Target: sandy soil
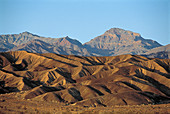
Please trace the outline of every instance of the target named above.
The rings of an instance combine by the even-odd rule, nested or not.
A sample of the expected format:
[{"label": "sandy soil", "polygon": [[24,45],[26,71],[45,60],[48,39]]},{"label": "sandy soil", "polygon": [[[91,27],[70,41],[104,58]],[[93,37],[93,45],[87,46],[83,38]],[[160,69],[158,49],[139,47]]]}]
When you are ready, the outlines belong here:
[{"label": "sandy soil", "polygon": [[150,105],[152,104],[146,105],[117,105],[110,107],[91,107],[75,106],[71,105],[67,106],[65,104],[53,102],[42,101],[38,101],[27,99],[28,100],[21,98],[22,93],[23,94],[25,93],[23,92],[16,92],[18,93],[1,94],[0,97],[0,113],[3,114],[14,113],[14,114],[18,113],[22,114],[23,113],[41,113],[48,114],[46,113],[52,114],[56,113],[57,114],[66,114],[70,113],[87,114],[91,113],[94,114],[114,114],[112,113],[119,114],[166,114],[170,113],[170,104],[164,104]]}]

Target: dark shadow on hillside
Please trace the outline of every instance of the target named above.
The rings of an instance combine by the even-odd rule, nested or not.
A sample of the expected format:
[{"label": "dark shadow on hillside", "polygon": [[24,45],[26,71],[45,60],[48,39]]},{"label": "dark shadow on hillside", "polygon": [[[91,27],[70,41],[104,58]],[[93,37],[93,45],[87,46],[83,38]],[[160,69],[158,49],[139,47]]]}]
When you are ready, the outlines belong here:
[{"label": "dark shadow on hillside", "polygon": [[152,72],[157,73],[169,79],[170,79],[170,74],[167,74],[155,69],[156,68],[153,69],[143,66],[142,65],[131,62],[133,64],[136,66],[138,66],[144,69]]},{"label": "dark shadow on hillside", "polygon": [[163,104],[170,103],[170,98],[165,96],[158,95],[154,93],[150,92],[140,92],[139,94],[143,95],[149,98],[150,99],[152,104]]},{"label": "dark shadow on hillside", "polygon": [[156,88],[166,95],[170,97],[170,88],[164,85],[152,78],[148,76],[143,74],[141,70],[140,72],[138,69],[134,72],[136,72],[136,75],[135,76],[139,78],[143,79],[149,82],[150,83]]},{"label": "dark shadow on hillside", "polygon": [[61,71],[57,69],[55,71],[57,72],[66,79],[67,82],[72,83],[76,83],[76,81],[72,79],[71,74],[71,73]]},{"label": "dark shadow on hillside", "polygon": [[84,99],[82,98],[80,93],[77,89],[73,88],[69,88],[71,89],[68,89],[69,94],[73,96],[76,100],[80,101]]},{"label": "dark shadow on hillside", "polygon": [[89,85],[86,86],[95,92],[100,96],[104,95],[102,92],[96,89]]}]

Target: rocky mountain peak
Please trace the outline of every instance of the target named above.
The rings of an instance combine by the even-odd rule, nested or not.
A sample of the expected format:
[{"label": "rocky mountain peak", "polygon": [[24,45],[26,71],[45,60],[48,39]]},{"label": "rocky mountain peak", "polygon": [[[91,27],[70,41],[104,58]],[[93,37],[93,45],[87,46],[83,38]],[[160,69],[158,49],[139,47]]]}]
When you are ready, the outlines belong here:
[{"label": "rocky mountain peak", "polygon": [[72,39],[68,36],[61,38],[61,41],[66,41],[70,42],[74,39]]},{"label": "rocky mountain peak", "polygon": [[27,31],[20,33],[22,36],[32,36],[41,37],[35,34],[33,34]]},{"label": "rocky mountain peak", "polygon": [[67,36],[63,38],[67,39],[71,39],[70,38],[69,36]]},{"label": "rocky mountain peak", "polygon": [[82,45],[78,40],[70,38],[71,37],[68,36],[61,38],[61,40],[57,41],[63,45],[73,45],[71,44],[76,45],[82,46]]},{"label": "rocky mountain peak", "polygon": [[27,31],[20,33],[23,34],[33,34]]},{"label": "rocky mountain peak", "polygon": [[26,31],[19,34],[26,35],[32,34],[31,35],[33,34],[27,31]]},{"label": "rocky mountain peak", "polygon": [[84,44],[86,48],[93,52],[90,53],[94,53],[97,55],[103,55],[108,56],[124,54],[138,54],[146,52],[149,48],[150,49],[161,46],[158,42],[152,40],[146,39],[145,39],[138,33],[137,33],[130,31],[118,28],[110,28],[112,29],[108,30],[103,34],[99,36]]},{"label": "rocky mountain peak", "polygon": [[118,28],[112,28],[108,30],[103,34],[109,35],[107,34],[115,35],[113,34],[118,35],[127,35],[136,36],[140,37],[141,35],[138,33],[137,33],[130,31]]}]

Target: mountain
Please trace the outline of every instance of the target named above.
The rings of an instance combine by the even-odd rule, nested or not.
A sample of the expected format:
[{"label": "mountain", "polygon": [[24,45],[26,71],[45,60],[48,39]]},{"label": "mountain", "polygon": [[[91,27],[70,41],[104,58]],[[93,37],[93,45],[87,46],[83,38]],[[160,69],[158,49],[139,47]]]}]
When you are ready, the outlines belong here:
[{"label": "mountain", "polygon": [[111,28],[111,29],[107,31],[103,34],[99,36],[84,44],[74,39],[69,38],[68,36],[60,38],[47,38],[36,35],[28,32],[24,32],[19,34],[4,35],[0,35],[0,51],[2,52],[9,51],[13,51],[24,50],[29,52],[40,53],[53,53],[69,55],[90,56],[112,56],[126,54],[134,54],[132,55],[140,54],[144,54],[148,51],[154,48],[159,47],[162,45],[157,42],[152,40],[142,38],[140,34],[118,28]]},{"label": "mountain", "polygon": [[16,47],[10,50],[15,51],[19,50],[18,51],[24,50],[29,52],[38,53],[47,53],[51,52],[52,53],[53,52],[52,48],[54,47],[51,45],[50,44],[38,39],[33,39],[35,40],[28,41],[27,43],[19,45]]},{"label": "mountain", "polygon": [[151,40],[142,38],[140,34],[129,31],[124,30],[119,28],[111,28],[111,29],[107,31],[103,34],[99,36],[84,44],[84,46],[94,54],[96,55],[103,56],[103,55],[108,56],[112,56],[124,54],[140,54],[146,52],[151,49],[161,46],[158,42]]},{"label": "mountain", "polygon": [[74,39],[72,39],[67,36],[63,38],[61,38],[56,42],[52,44],[55,46],[56,46],[56,45],[61,47],[62,49],[63,47],[63,51],[57,54],[64,54],[63,52],[64,50],[67,54],[68,55],[78,55],[82,56],[80,55],[84,56],[88,56],[92,55],[88,52],[86,48],[84,48],[84,46],[78,41]]},{"label": "mountain", "polygon": [[9,35],[0,35],[1,42],[0,46],[0,50],[1,52],[8,51],[12,50],[10,51],[24,50],[29,52],[42,53],[54,53],[70,55],[72,54],[77,55],[90,56],[90,55],[87,50],[83,46],[80,42],[74,39],[69,38],[68,36],[61,38],[47,38],[43,37],[27,32],[22,32],[24,33]]},{"label": "mountain", "polygon": [[[9,52],[1,52],[0,55],[0,98],[2,106],[5,102],[9,103],[8,100],[3,100],[5,97],[1,94],[7,93],[17,98],[11,99],[10,103],[16,102],[19,103],[18,99],[21,99],[25,102],[33,101],[37,101],[41,104],[44,100],[47,103],[55,103],[55,105],[69,106],[98,107],[111,107],[117,105],[131,105],[154,104],[166,103],[170,102],[170,79],[170,59],[147,58],[142,56],[136,55],[123,55],[107,57],[88,57],[69,55],[62,55],[51,53],[40,54],[38,53],[29,53],[25,51],[13,51]],[[11,94],[9,93],[14,92]]]},{"label": "mountain", "polygon": [[0,51],[2,52],[3,51],[7,51],[11,49],[15,46],[12,41],[11,43],[8,39],[10,39],[8,35],[0,35]]},{"label": "mountain", "polygon": [[26,31],[27,32],[25,32],[18,34],[14,34],[4,35],[0,35],[0,37],[1,41],[6,42],[10,44],[14,44],[12,45],[17,46],[23,44],[24,44],[32,40],[39,39],[37,40],[41,40],[47,43],[52,43],[57,41],[59,39],[55,38],[48,38],[39,36]]},{"label": "mountain", "polygon": [[11,50],[11,51],[15,51],[24,50],[29,52],[40,53],[53,53],[69,55],[86,55],[84,56],[90,55],[85,48],[83,48],[82,44],[79,42],[75,40],[73,40],[67,37],[63,38],[58,39],[55,43],[54,41],[53,44],[47,43],[43,41],[38,39],[32,40],[27,43],[19,45],[16,47],[12,49]]},{"label": "mountain", "polygon": [[167,44],[169,45],[159,47],[152,49],[147,52],[143,54],[142,55],[146,57],[153,58],[157,58],[166,59],[170,59],[170,44]]}]

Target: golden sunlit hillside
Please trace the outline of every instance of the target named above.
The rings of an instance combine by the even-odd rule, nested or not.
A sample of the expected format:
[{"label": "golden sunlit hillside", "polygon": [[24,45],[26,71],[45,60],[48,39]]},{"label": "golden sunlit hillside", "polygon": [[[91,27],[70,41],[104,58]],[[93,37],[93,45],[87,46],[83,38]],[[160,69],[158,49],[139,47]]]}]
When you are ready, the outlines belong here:
[{"label": "golden sunlit hillside", "polygon": [[[19,112],[29,113],[47,112],[51,113],[58,112],[62,110],[67,111],[78,111],[81,113],[91,111],[97,112],[100,110],[111,112],[120,112],[121,109],[125,111],[133,112],[133,110],[146,112],[150,110],[156,111],[162,111],[166,113],[169,111],[170,93],[170,59],[147,58],[139,55],[125,55],[106,57],[86,57],[70,55],[61,55],[50,53],[41,54],[35,53],[29,53],[25,51],[16,51],[12,52],[0,52],[0,113]],[[142,110],[146,108],[148,110]],[[129,109],[131,106],[132,110]]]}]

